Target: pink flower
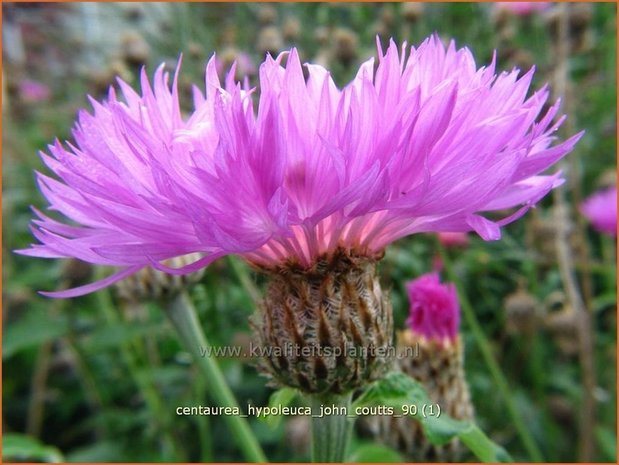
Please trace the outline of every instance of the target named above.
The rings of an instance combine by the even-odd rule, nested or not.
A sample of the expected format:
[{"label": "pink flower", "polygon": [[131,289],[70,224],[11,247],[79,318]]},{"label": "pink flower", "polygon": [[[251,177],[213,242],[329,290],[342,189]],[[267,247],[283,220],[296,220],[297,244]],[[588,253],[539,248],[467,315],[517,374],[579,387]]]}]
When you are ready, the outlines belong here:
[{"label": "pink flower", "polygon": [[[79,225],[67,225],[39,213],[33,231],[40,243],[21,253],[44,257],[75,257],[92,263],[125,267],[107,280],[57,295],[72,296],[95,290],[147,266],[177,274],[192,272],[225,255],[234,253],[266,268],[292,262],[308,267],[320,256],[341,249],[360,255],[380,254],[389,243],[415,232],[475,231],[487,241],[500,238],[500,227],[514,221],[562,181],[560,174],[538,175],[570,151],[582,132],[553,147],[554,134],[564,118],[552,123],[558,111],[558,102],[540,116],[549,94],[545,87],[527,97],[533,70],[518,79],[518,70],[496,75],[494,63],[478,69],[468,48],[457,50],[453,42],[446,48],[435,35],[418,47],[399,51],[392,41],[375,70],[373,58],[364,63],[351,83],[339,90],[324,67],[306,64],[309,76],[306,82],[296,49],[265,61],[260,68],[259,99],[254,112],[253,94],[232,83],[233,69],[223,90],[217,77],[214,60],[207,67],[207,100],[196,90],[195,110],[188,119],[181,118],[175,81],[170,91],[161,67],[154,76],[154,91],[142,74],[142,96],[121,81],[124,103],[111,91],[107,102],[92,102],[95,114],[81,113],[74,134],[76,145],[55,143],[42,158],[60,180],[39,174],[40,188],[54,208]],[[161,260],[198,251],[204,258],[178,270],[167,268]],[[506,218],[491,221],[481,213],[515,207],[515,212]]]},{"label": "pink flower", "polygon": [[23,79],[19,84],[19,94],[22,100],[27,103],[39,103],[48,100],[50,96],[50,91],[48,86],[38,81],[27,79]]},{"label": "pink flower", "polygon": [[517,15],[522,16],[526,16],[536,12],[542,11],[550,6],[552,2],[546,2],[536,1],[534,2],[499,2],[495,3],[496,8],[506,10]]},{"label": "pink flower", "polygon": [[406,322],[412,331],[428,339],[442,341],[446,339],[452,341],[457,337],[459,328],[460,311],[457,292],[453,284],[441,284],[438,273],[429,273],[422,276],[406,284],[410,302],[410,315]]},{"label": "pink flower", "polygon": [[611,236],[617,236],[617,187],[613,187],[605,190],[596,192],[585,200],[581,206],[581,212],[592,224],[594,228],[601,232]]},{"label": "pink flower", "polygon": [[439,242],[446,247],[467,247],[470,241],[467,233],[459,232],[440,232],[437,234]]}]

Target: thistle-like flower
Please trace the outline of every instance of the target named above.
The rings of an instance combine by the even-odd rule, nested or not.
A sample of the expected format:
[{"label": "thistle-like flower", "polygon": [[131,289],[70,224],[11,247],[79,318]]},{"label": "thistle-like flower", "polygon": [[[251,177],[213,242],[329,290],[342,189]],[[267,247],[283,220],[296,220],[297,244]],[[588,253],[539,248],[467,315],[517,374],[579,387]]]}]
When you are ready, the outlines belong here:
[{"label": "thistle-like flower", "polygon": [[454,284],[441,284],[438,273],[430,273],[422,276],[410,282],[406,286],[410,303],[410,310],[409,317],[406,322],[416,336],[440,345],[444,345],[452,343],[457,339],[460,320],[460,309],[456,290]]},{"label": "thistle-like flower", "polygon": [[[464,352],[459,332],[460,308],[454,284],[442,284],[437,273],[432,273],[421,276],[407,284],[410,306],[410,315],[407,321],[408,328],[398,333],[398,352],[397,367],[423,385],[431,401],[440,405],[441,411],[456,419],[469,420],[473,418],[473,410],[463,367]],[[381,441],[399,450],[408,457],[416,461],[457,461],[462,450],[457,440],[441,446],[432,445],[424,436],[420,423],[414,417],[374,417],[367,425],[372,433]]]},{"label": "thistle-like flower", "polygon": [[583,202],[581,206],[581,211],[592,224],[595,229],[605,234],[616,237],[617,235],[617,188],[613,187],[608,189],[594,193]]},{"label": "thistle-like flower", "polygon": [[[560,174],[539,175],[573,148],[581,133],[553,146],[554,133],[564,119],[553,122],[558,111],[558,102],[541,114],[549,94],[545,87],[527,97],[533,70],[518,78],[519,70],[496,75],[494,61],[487,67],[478,68],[469,49],[457,49],[452,41],[446,48],[435,35],[417,47],[399,49],[392,41],[375,68],[373,58],[364,63],[351,83],[339,90],[324,67],[309,64],[306,81],[296,49],[265,61],[260,68],[259,97],[254,111],[254,93],[233,82],[233,71],[222,88],[212,59],[207,68],[207,99],[195,90],[195,111],[186,119],[180,115],[175,77],[171,91],[161,67],[155,75],[153,89],[143,73],[141,96],[120,81],[124,103],[111,90],[107,102],[92,102],[95,114],[81,113],[74,132],[75,144],[56,142],[42,158],[60,180],[39,173],[40,188],[53,207],[78,225],[64,224],[39,212],[33,231],[40,243],[21,253],[48,258],[73,257],[96,264],[125,267],[120,272],[98,283],[54,295],[66,298],[90,292],[149,266],[178,275],[192,272],[227,254],[236,254],[273,276],[257,326],[264,342],[288,340],[323,347],[371,347],[388,344],[392,311],[376,277],[376,264],[387,244],[415,232],[476,232],[487,241],[500,238],[500,227],[517,219],[561,181]],[[383,371],[384,360],[377,356],[343,366],[337,357],[319,360],[301,357],[287,368],[328,382],[306,383],[272,357],[269,362],[272,377],[308,390],[349,390]],[[176,270],[161,261],[193,252],[203,254],[199,260]],[[484,213],[512,208],[516,211],[502,219],[488,219]]]}]

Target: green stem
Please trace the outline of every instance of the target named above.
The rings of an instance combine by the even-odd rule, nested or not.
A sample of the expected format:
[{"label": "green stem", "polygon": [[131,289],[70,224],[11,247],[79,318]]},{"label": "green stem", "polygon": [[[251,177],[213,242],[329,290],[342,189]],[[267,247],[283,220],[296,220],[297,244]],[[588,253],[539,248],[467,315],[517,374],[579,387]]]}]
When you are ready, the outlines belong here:
[{"label": "green stem", "polygon": [[516,429],[527,452],[534,462],[544,462],[543,457],[537,445],[530,434],[513,400],[509,385],[500,368],[493,354],[491,346],[482,329],[476,317],[472,307],[461,287],[458,283],[459,282],[453,271],[450,260],[446,251],[442,245],[436,241],[437,245],[444,267],[448,279],[455,284],[458,290],[459,298],[465,319],[473,334],[485,362],[496,386],[506,405],[508,413],[511,418],[513,424]]},{"label": "green stem", "polygon": [[[185,347],[193,356],[204,374],[209,386],[209,393],[220,407],[239,407],[215,359],[208,356],[202,356],[201,349],[207,347],[208,343],[199,323],[194,306],[186,292],[182,292],[166,304],[166,313],[179,335],[181,340]],[[267,462],[266,458],[259,444],[244,418],[233,415],[225,415],[225,419],[238,445],[242,450],[247,460],[253,462]]]},{"label": "green stem", "polygon": [[[209,463],[213,461],[212,440],[211,427],[208,415],[198,415],[194,417],[197,425],[200,444],[201,454],[200,462],[205,463]],[[203,376],[199,376],[195,383],[194,390],[196,400],[205,394],[206,390],[206,382]]]},{"label": "green stem", "polygon": [[[350,409],[351,403],[352,393],[339,396],[312,396],[311,400],[312,406],[312,461],[316,463],[340,463],[344,461],[350,438],[352,429],[352,422],[348,419],[347,414]],[[330,414],[323,412],[323,408],[334,408],[334,411]]]}]

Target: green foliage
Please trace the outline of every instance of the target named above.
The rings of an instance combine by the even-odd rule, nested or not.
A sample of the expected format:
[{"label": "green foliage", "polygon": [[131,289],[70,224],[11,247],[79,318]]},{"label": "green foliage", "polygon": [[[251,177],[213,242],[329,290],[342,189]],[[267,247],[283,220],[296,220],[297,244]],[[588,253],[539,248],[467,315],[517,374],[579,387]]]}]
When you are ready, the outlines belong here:
[{"label": "green foliage", "polygon": [[370,443],[366,443],[358,446],[348,457],[347,462],[358,463],[400,463],[404,461],[401,455],[392,449],[382,445]]},{"label": "green foliage", "polygon": [[7,327],[3,334],[2,343],[2,355],[3,359],[11,357],[22,350],[38,346],[44,343],[58,339],[67,334],[69,328],[65,318],[53,319],[47,314],[40,312],[29,312],[26,316]]},{"label": "green foliage", "polygon": [[[281,388],[273,393],[270,397],[268,405],[270,408],[285,407],[290,405],[298,395],[298,390],[291,388]],[[260,420],[264,422],[273,428],[278,426],[283,418],[283,415],[267,415],[269,416],[260,417]]]},{"label": "green foliage", "polygon": [[4,462],[34,462],[57,463],[65,462],[62,454],[54,447],[43,444],[35,439],[28,436],[17,434],[5,434],[2,440],[2,457]]},{"label": "green foliage", "polygon": [[400,408],[406,405],[415,405],[417,414],[413,417],[420,422],[427,438],[432,444],[442,445],[457,437],[466,445],[477,458],[483,462],[512,462],[511,458],[503,448],[489,439],[473,422],[456,420],[443,413],[425,414],[426,407],[432,404],[422,385],[411,377],[399,372],[393,372],[386,375],[384,379],[374,382],[353,404],[353,410],[359,407],[368,406],[389,406]]}]

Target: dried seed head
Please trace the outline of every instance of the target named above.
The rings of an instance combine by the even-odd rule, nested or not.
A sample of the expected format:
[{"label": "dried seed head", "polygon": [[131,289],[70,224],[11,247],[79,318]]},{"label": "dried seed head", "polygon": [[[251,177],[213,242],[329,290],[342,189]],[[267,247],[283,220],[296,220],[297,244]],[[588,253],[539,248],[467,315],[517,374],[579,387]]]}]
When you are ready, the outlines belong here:
[{"label": "dried seed head", "polygon": [[261,30],[258,36],[256,48],[261,54],[265,54],[269,53],[274,56],[280,52],[284,46],[282,35],[277,27],[273,26],[268,26]]},{"label": "dried seed head", "polygon": [[506,297],[504,303],[506,329],[507,333],[512,335],[521,334],[529,335],[535,332],[538,326],[539,302],[523,288],[519,288],[513,293]]},{"label": "dried seed head", "polygon": [[264,25],[269,25],[274,23],[277,21],[278,15],[277,9],[272,5],[265,4],[261,6],[258,10],[257,14],[259,22]]},{"label": "dried seed head", "polygon": [[[511,26],[511,21],[513,14],[509,10],[501,8],[494,8],[492,12],[492,21],[496,31],[500,34],[498,34],[501,38],[503,35],[503,30]],[[510,28],[513,30],[513,27]]]},{"label": "dried seed head", "polygon": [[357,34],[353,31],[347,28],[338,28],[334,31],[333,40],[334,38],[333,53],[336,59],[346,66],[349,66],[357,56],[359,44],[359,40]]},{"label": "dried seed head", "polygon": [[414,23],[422,16],[424,9],[424,4],[421,2],[404,2],[401,6],[401,14],[404,20],[410,23]]},{"label": "dried seed head", "polygon": [[578,328],[580,324],[580,319],[578,313],[569,304],[563,303],[560,309],[549,313],[545,319],[546,328],[552,333],[559,348],[562,353],[569,356],[574,355],[578,352],[578,343],[579,335]]},{"label": "dried seed head", "polygon": [[225,74],[225,70],[230,69],[233,63],[236,63],[235,79],[238,81],[242,81],[246,77],[252,76],[256,74],[256,67],[249,55],[233,46],[225,46],[218,57],[217,66],[218,73],[223,76]]},{"label": "dried seed head", "polygon": [[91,279],[93,272],[93,266],[89,263],[75,259],[70,259],[64,263],[62,270],[62,278],[66,284],[67,288],[75,287],[83,284],[87,282]]},{"label": "dried seed head", "polygon": [[381,289],[376,270],[376,261],[370,258],[355,256],[338,249],[333,255],[322,257],[308,270],[292,265],[269,271],[270,279],[265,298],[252,322],[258,346],[263,356],[258,368],[270,378],[273,384],[293,387],[307,393],[346,393],[380,377],[388,370],[392,357],[392,311],[388,296]]},{"label": "dried seed head", "polygon": [[557,229],[556,222],[551,219],[538,216],[534,216],[530,222],[531,230],[530,228],[532,246],[539,256],[540,262],[544,265],[550,265],[556,263],[556,241]]},{"label": "dried seed head", "polygon": [[593,18],[593,7],[591,4],[583,3],[575,3],[570,5],[569,18],[570,30],[573,32],[578,32],[587,27],[591,22]]},{"label": "dried seed head", "polygon": [[123,60],[117,58],[112,60],[106,68],[91,70],[87,71],[88,81],[92,89],[92,93],[96,95],[103,95],[107,93],[110,86],[116,82],[117,77],[119,77],[126,81],[130,81],[132,78],[132,74],[124,60]]},{"label": "dried seed head", "polygon": [[530,69],[534,64],[534,57],[532,53],[527,50],[511,46],[503,47],[503,51],[501,54],[501,58],[507,60],[511,64],[521,69]]},{"label": "dried seed head", "polygon": [[302,30],[302,26],[300,21],[297,17],[289,16],[284,21],[282,28],[283,36],[288,41],[293,41],[298,39],[300,35]]},{"label": "dried seed head", "polygon": [[[169,274],[147,267],[136,274],[132,275],[117,283],[116,286],[120,297],[128,301],[134,301],[157,300],[169,298],[181,291],[191,284],[199,281],[204,274],[203,270],[183,276]],[[173,268],[178,268],[196,261],[197,259],[201,258],[201,254],[190,254],[173,258],[165,261],[164,264]]]},{"label": "dried seed head", "polygon": [[27,310],[32,306],[32,302],[35,298],[36,294],[31,289],[23,287],[17,287],[7,292],[3,293],[3,306],[4,310],[2,316],[3,322],[11,316],[12,317],[18,315]]},{"label": "dried seed head", "polygon": [[607,189],[613,187],[617,185],[617,174],[616,170],[612,169],[608,169],[603,172],[597,180],[596,185],[598,187],[601,189]]},{"label": "dried seed head", "polygon": [[150,47],[142,35],[134,31],[129,31],[124,34],[121,39],[122,53],[123,59],[129,64],[135,66],[140,66],[147,62],[150,56]]},{"label": "dried seed head", "polygon": [[[593,45],[594,38],[592,32],[589,27],[593,17],[593,9],[592,5],[585,3],[575,3],[567,5],[569,42],[571,53],[581,53],[590,49]],[[559,26],[561,18],[561,10],[556,6],[547,12],[545,18],[549,31],[555,42],[562,39],[559,36]]]},{"label": "dried seed head", "polygon": [[329,40],[330,34],[329,28],[328,28],[324,26],[319,26],[321,27],[317,27],[314,31],[314,39],[317,43],[317,44],[321,46],[325,46],[327,45]]},{"label": "dried seed head", "polygon": [[[398,333],[398,368],[421,383],[424,387],[432,403],[439,404],[442,412],[456,419],[463,420],[471,420],[474,416],[474,410],[471,402],[469,390],[465,377],[463,365],[463,346],[459,337],[448,343],[422,337],[409,329]],[[458,462],[462,453],[462,448],[458,440],[454,440],[444,445],[439,446],[431,444],[426,437],[419,422],[412,417],[377,416],[367,419],[366,425],[379,440],[403,453],[410,460],[420,462]]]},{"label": "dried seed head", "polygon": [[237,26],[232,23],[223,26],[221,33],[220,39],[222,46],[236,46],[238,39],[238,35]]},{"label": "dried seed head", "polygon": [[189,56],[193,59],[200,59],[204,58],[205,54],[205,50],[204,49],[200,43],[195,41],[191,41],[187,44],[187,48]]},{"label": "dried seed head", "polygon": [[384,4],[381,10],[380,15],[380,19],[383,25],[387,28],[393,28],[394,24],[395,24],[396,16],[392,6],[389,4]]}]

